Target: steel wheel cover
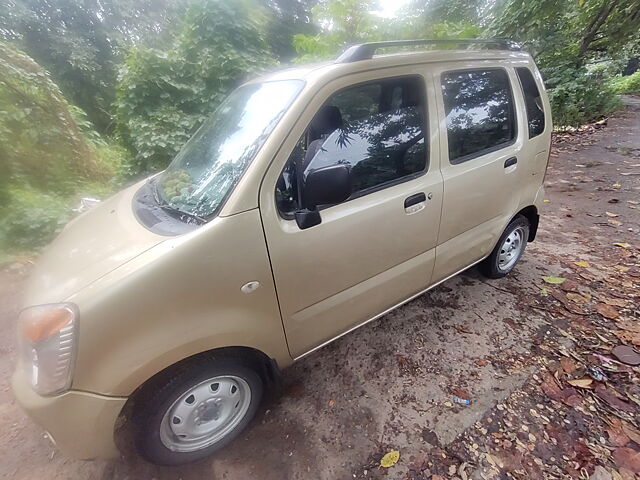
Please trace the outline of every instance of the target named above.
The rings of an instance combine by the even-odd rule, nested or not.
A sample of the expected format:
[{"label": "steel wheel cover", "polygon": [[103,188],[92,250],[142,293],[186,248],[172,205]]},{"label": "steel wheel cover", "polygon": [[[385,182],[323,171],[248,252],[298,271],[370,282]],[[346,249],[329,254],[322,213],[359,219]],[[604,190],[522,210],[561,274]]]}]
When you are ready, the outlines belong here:
[{"label": "steel wheel cover", "polygon": [[251,403],[251,390],[249,384],[242,378],[230,375],[220,375],[204,381],[192,387],[182,394],[169,408],[165,413],[161,422],[160,431],[160,438],[165,447],[175,452],[191,452],[201,450],[220,441],[230,434],[239,424],[245,416]]}]

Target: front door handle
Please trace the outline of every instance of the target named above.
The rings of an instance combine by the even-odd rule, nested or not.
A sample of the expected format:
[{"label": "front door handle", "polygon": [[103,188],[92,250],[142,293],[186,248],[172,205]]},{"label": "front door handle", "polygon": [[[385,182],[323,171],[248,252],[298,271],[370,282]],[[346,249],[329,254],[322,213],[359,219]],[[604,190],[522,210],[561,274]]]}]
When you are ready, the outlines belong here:
[{"label": "front door handle", "polygon": [[508,159],[507,159],[504,164],[504,168],[508,168],[509,167],[517,164],[517,157],[512,157]]},{"label": "front door handle", "polygon": [[407,208],[426,201],[426,196],[424,192],[421,192],[410,196],[405,199],[404,204],[405,209]]},{"label": "front door handle", "polygon": [[404,204],[405,213],[410,215],[418,212],[425,208],[425,203],[427,198],[424,192],[421,192],[410,196],[405,199]]}]

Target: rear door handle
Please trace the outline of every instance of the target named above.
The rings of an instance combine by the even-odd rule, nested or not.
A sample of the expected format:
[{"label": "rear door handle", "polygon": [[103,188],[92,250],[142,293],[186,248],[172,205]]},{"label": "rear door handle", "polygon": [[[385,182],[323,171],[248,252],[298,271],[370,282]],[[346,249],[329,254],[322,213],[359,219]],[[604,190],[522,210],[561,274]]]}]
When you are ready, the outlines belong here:
[{"label": "rear door handle", "polygon": [[517,157],[512,157],[508,159],[507,159],[504,164],[504,168],[508,168],[509,167],[517,164]]},{"label": "rear door handle", "polygon": [[421,192],[410,196],[405,199],[404,204],[405,213],[410,214],[416,213],[425,208],[425,203],[427,198],[424,192]]}]

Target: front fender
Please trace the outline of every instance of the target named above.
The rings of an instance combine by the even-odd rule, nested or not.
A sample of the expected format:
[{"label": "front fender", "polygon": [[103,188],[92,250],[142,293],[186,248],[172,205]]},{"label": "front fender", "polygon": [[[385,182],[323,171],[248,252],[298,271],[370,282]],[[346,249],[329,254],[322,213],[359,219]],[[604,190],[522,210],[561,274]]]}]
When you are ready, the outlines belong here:
[{"label": "front fender", "polygon": [[[259,214],[257,209],[224,218],[218,218],[194,232],[166,241],[133,260],[69,299],[80,307],[78,355],[72,388],[113,396],[126,396],[155,374],[185,358],[204,351],[227,346],[243,346],[257,349],[284,367],[292,362],[286,342]],[[251,293],[241,293],[241,287],[251,281],[257,281],[261,286]]]}]

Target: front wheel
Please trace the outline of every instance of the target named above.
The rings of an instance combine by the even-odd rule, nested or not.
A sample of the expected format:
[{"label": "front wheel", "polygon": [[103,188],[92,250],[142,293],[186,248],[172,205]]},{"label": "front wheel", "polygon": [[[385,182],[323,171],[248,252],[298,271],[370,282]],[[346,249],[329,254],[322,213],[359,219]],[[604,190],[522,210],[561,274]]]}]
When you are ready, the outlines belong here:
[{"label": "front wheel", "polygon": [[134,420],[138,427],[136,434],[136,447],[141,456],[153,463],[163,465],[178,465],[200,460],[225,446],[243,430],[255,415],[262,397],[263,385],[261,378],[252,368],[240,360],[227,358],[206,358],[197,363],[168,376],[161,387],[136,400]]},{"label": "front wheel", "polygon": [[529,234],[530,225],[528,220],[522,215],[517,215],[509,224],[501,236],[496,246],[490,255],[480,265],[480,270],[486,277],[494,279],[500,278],[505,276],[512,271],[524,252]]}]

